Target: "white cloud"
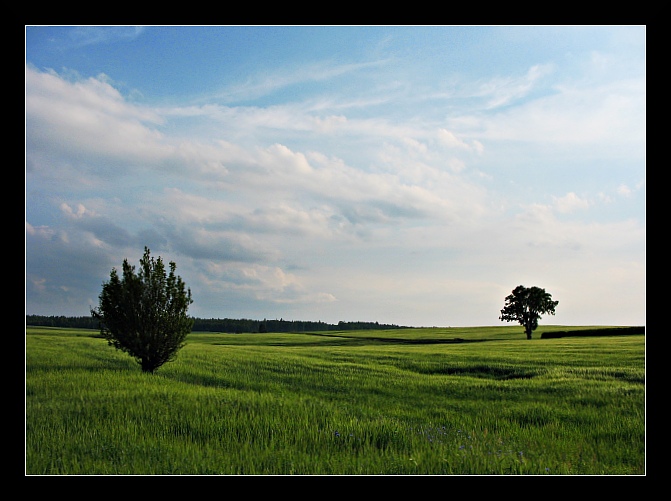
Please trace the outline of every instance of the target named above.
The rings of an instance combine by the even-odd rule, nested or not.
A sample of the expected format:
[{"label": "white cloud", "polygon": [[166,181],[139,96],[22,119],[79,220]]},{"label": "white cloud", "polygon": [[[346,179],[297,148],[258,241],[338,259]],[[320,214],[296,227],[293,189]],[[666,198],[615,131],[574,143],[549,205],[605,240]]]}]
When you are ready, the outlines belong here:
[{"label": "white cloud", "polygon": [[490,109],[501,107],[509,104],[526,96],[534,87],[536,81],[553,72],[554,68],[553,65],[533,65],[523,77],[502,77],[491,79],[480,84],[478,94],[487,98],[488,102],[486,107]]},{"label": "white cloud", "polygon": [[617,193],[622,196],[626,197],[630,197],[632,193],[632,189],[627,186],[628,185],[622,184],[617,188]]},{"label": "white cloud", "polygon": [[77,204],[76,211],[66,203],[62,203],[60,206],[61,211],[68,217],[74,219],[81,219],[85,214],[92,215],[96,214],[89,211],[81,204]]},{"label": "white cloud", "polygon": [[101,159],[129,162],[133,164],[154,163],[172,154],[172,149],[165,144],[162,134],[154,127],[163,121],[157,114],[149,110],[128,104],[116,89],[101,79],[93,78],[70,83],[53,73],[43,73],[26,65],[26,97],[25,101],[26,123],[27,159],[44,171],[52,168],[59,158],[66,164],[76,163],[92,170],[100,169]]},{"label": "white cloud", "polygon": [[39,236],[45,239],[50,239],[56,234],[55,230],[47,226],[40,226],[36,227],[27,222],[25,224],[26,230],[26,234],[32,236]]},{"label": "white cloud", "polygon": [[462,140],[457,138],[454,133],[441,127],[438,132],[439,139],[449,147],[452,148],[462,149],[468,151],[474,150],[481,153],[482,148],[482,144],[476,141],[473,142],[473,145],[469,145]]},{"label": "white cloud", "polygon": [[644,151],[645,137],[645,79],[623,80],[594,87],[583,87],[566,83],[556,85],[551,93],[512,107],[507,107],[487,114],[452,117],[448,120],[450,128],[461,129],[463,136],[477,134],[482,142],[499,141],[533,143],[540,145],[562,145],[568,149],[583,145],[587,147],[585,155],[608,157],[629,158]]},{"label": "white cloud", "polygon": [[554,201],[554,206],[558,212],[563,213],[568,213],[589,208],[590,204],[588,200],[578,197],[574,192],[568,192],[565,196],[561,197],[553,197]]}]

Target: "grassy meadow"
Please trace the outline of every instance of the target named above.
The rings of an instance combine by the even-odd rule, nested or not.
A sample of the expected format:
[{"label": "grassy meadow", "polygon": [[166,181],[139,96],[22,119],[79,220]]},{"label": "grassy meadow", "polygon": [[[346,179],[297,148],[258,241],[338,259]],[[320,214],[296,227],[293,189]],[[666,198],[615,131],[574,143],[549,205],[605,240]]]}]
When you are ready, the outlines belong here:
[{"label": "grassy meadow", "polygon": [[568,330],[566,326],[540,326],[529,341],[520,326],[445,328],[279,334],[191,333],[176,360],[147,375],[131,357],[111,347],[93,331],[26,326],[26,445],[25,468],[27,475],[511,475],[645,475],[645,337],[641,335],[540,339],[540,333],[551,329]]}]

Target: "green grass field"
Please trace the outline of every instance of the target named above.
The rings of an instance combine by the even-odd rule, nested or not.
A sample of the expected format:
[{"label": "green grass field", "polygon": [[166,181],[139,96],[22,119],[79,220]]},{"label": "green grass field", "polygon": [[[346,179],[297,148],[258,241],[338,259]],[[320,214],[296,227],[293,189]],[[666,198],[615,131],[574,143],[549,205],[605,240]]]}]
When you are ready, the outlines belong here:
[{"label": "green grass field", "polygon": [[190,474],[315,475],[645,475],[645,337],[641,335],[539,339],[542,331],[569,329],[564,326],[540,326],[531,340],[526,340],[521,326],[331,332],[308,334],[241,334],[191,333],[176,360],[163,366],[154,375],[143,373],[133,358],[110,347],[92,331],[26,327],[26,475]]}]

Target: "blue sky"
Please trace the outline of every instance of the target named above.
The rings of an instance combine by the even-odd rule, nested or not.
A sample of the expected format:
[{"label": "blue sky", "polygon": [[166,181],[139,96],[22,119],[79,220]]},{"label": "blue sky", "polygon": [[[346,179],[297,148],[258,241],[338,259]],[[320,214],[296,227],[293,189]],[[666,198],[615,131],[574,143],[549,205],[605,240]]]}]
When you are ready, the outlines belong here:
[{"label": "blue sky", "polygon": [[341,321],[375,321],[415,326],[495,326],[506,296],[518,285],[543,287],[559,302],[556,315],[542,318],[541,325],[645,325],[646,164],[646,26],[27,26],[25,31],[26,221],[26,314],[87,316],[112,268],[119,269],[125,258],[137,266],[145,246],[166,261],[175,261],[195,300],[188,313],[198,317]]}]

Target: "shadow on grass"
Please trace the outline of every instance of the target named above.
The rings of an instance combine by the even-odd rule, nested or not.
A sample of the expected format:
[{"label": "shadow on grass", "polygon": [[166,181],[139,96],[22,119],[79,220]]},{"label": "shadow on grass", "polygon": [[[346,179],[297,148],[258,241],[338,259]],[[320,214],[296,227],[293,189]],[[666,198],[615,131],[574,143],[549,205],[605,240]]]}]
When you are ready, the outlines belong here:
[{"label": "shadow on grass", "polygon": [[423,374],[436,375],[436,374],[447,375],[468,376],[499,380],[524,379],[530,379],[538,375],[538,371],[524,368],[481,365],[475,365],[471,366],[443,366],[417,369],[416,371]]},{"label": "shadow on grass", "polygon": [[[437,345],[448,344],[471,343],[490,341],[492,339],[480,339],[468,340],[460,338],[439,339],[433,338],[412,338],[414,339],[367,336],[349,336],[340,334],[302,333],[290,333],[323,338],[331,338],[328,340],[321,340],[313,342],[276,342],[262,343],[266,346],[289,347],[352,346],[365,346],[378,344],[407,345]],[[220,345],[231,345],[239,343],[221,343],[217,342],[211,344]]]}]

